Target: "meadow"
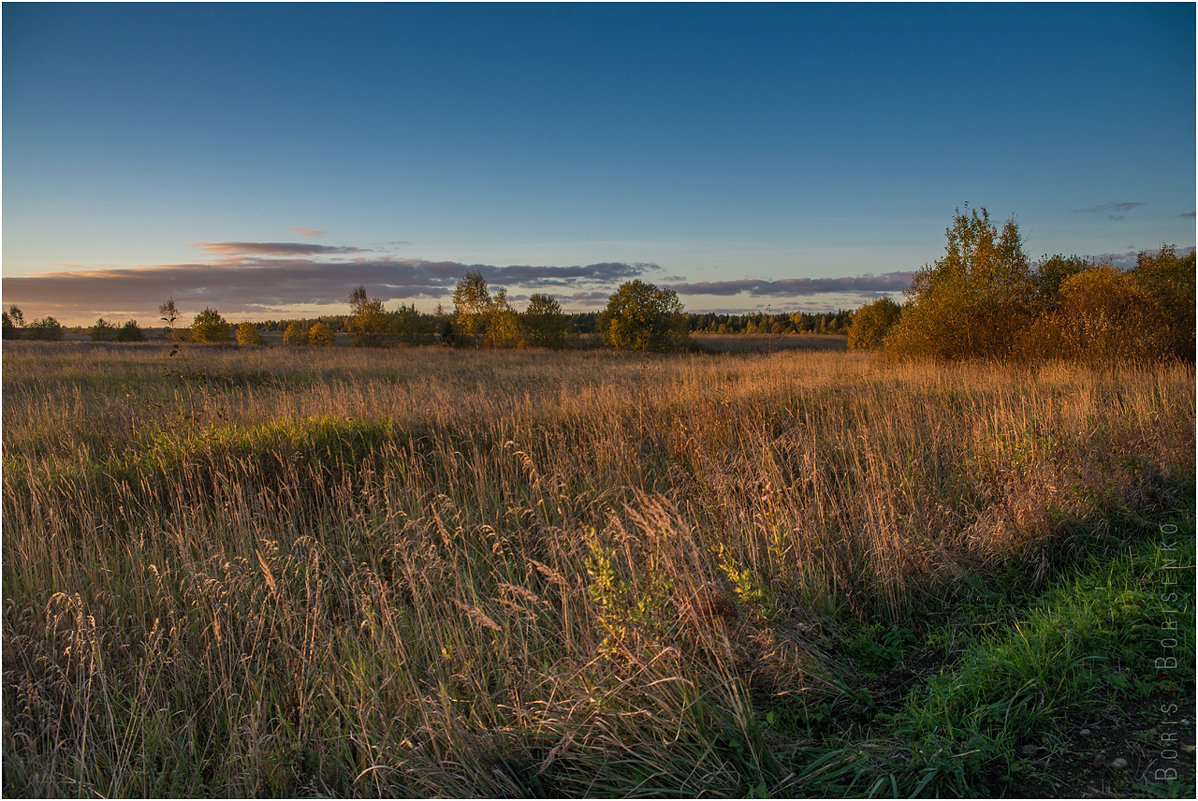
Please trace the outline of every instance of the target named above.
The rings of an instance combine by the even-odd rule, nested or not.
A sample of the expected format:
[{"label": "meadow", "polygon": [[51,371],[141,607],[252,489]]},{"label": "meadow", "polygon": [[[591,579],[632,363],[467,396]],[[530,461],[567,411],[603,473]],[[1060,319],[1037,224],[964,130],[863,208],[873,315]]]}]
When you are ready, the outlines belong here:
[{"label": "meadow", "polygon": [[5,342],[3,357],[3,792],[10,796],[546,796],[1193,795],[1195,374],[1193,364],[1074,365],[901,362],[833,349],[640,357],[601,351],[181,347]]}]

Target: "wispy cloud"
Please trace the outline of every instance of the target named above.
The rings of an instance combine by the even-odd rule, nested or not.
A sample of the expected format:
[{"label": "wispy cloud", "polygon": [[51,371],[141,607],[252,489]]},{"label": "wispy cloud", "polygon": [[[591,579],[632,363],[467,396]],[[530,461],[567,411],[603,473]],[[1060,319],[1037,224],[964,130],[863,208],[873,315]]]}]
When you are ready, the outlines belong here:
[{"label": "wispy cloud", "polygon": [[207,252],[229,256],[260,255],[295,256],[329,254],[343,254],[361,252],[360,248],[349,246],[332,246],[303,243],[259,242],[195,242],[188,245],[202,249]]},{"label": "wispy cloud", "polygon": [[1127,201],[1102,204],[1085,209],[1077,209],[1072,212],[1076,214],[1088,214],[1105,215],[1112,220],[1121,220],[1126,219],[1127,212],[1131,211],[1138,207],[1145,205],[1143,202],[1125,202]]},{"label": "wispy cloud", "polygon": [[1195,211],[1192,211],[1178,215],[1183,218],[1193,218],[1197,215]]},{"label": "wispy cloud", "polygon": [[325,231],[304,227],[291,227],[289,230],[302,236],[311,237],[324,237]]},{"label": "wispy cloud", "polygon": [[829,278],[801,278],[770,280],[753,278],[725,281],[714,281],[674,284],[668,286],[680,295],[705,295],[726,296],[744,294],[751,296],[790,297],[801,297],[829,293],[860,293],[864,294],[897,292],[906,288],[910,283],[913,273],[909,271],[899,271],[884,274]]}]

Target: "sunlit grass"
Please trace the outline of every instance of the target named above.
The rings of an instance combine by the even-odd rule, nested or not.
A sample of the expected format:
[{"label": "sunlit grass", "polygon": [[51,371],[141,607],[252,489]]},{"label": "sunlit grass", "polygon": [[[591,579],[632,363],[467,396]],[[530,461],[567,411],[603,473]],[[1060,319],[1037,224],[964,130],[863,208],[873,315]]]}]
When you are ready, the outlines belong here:
[{"label": "sunlit grass", "polygon": [[176,358],[156,346],[105,349],[6,342],[4,356],[4,791],[36,795],[725,795],[803,793],[792,738],[765,719],[807,719],[839,696],[857,670],[838,643],[856,627],[898,625],[962,598],[961,587],[1013,569],[1031,593],[1102,540],[1100,519],[1192,504],[1194,429],[1193,367],[881,365],[860,354],[793,351],[763,356],[710,355],[647,359],[590,351],[559,353],[185,348]]}]

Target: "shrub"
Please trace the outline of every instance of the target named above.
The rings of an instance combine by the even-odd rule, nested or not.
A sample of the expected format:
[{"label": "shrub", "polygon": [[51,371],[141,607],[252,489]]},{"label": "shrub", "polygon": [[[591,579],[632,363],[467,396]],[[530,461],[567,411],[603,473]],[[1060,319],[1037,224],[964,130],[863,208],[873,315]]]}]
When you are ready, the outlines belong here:
[{"label": "shrub", "polygon": [[236,329],[236,339],[239,345],[254,346],[263,344],[262,338],[258,329],[252,322],[241,322]]},{"label": "shrub", "polygon": [[324,347],[335,345],[335,337],[334,333],[328,325],[321,321],[317,321],[309,330],[307,336],[308,345]]},{"label": "shrub", "polygon": [[36,320],[25,327],[21,338],[37,340],[59,341],[63,339],[64,331],[60,323],[52,315]]},{"label": "shrub", "polygon": [[107,322],[101,317],[96,322],[88,331],[91,341],[106,342],[115,341],[117,336],[118,328],[114,325]]},{"label": "shrub", "polygon": [[196,315],[191,326],[191,335],[194,342],[201,343],[219,343],[228,341],[230,333],[230,326],[216,309],[205,308],[202,312]]},{"label": "shrub", "polygon": [[869,350],[882,348],[884,338],[900,317],[901,307],[887,296],[870,303],[864,305],[853,314],[847,336],[847,344],[850,349]]},{"label": "shrub", "polygon": [[283,342],[285,345],[301,347],[308,345],[309,329],[297,320],[288,325],[284,333]]}]

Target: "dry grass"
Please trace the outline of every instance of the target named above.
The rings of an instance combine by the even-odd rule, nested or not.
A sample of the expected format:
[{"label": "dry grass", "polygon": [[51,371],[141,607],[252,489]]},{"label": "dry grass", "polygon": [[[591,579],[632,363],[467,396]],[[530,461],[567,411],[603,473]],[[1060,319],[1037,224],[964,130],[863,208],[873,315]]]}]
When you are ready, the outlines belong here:
[{"label": "dry grass", "polygon": [[794,351],[750,358],[724,355],[641,360],[600,353],[186,349],[172,360],[162,348],[4,344],[4,791],[20,795],[742,795],[766,780],[774,793],[801,792],[777,765],[778,749],[758,722],[762,709],[820,699],[837,683],[837,666],[823,650],[825,631],[846,621],[887,621],[915,613],[962,573],[1035,558],[1051,573],[1053,548],[1085,546],[1062,540],[1065,522],[1164,503],[1172,479],[1194,474],[1194,367],[1040,368],[875,364],[862,354]]}]

